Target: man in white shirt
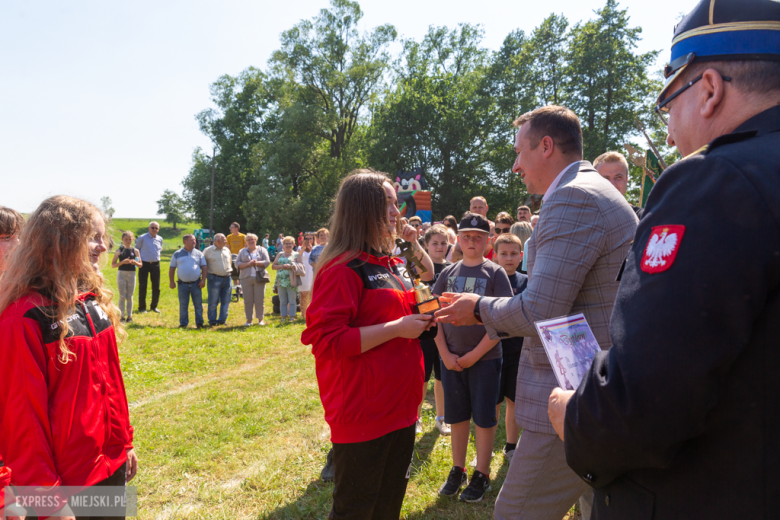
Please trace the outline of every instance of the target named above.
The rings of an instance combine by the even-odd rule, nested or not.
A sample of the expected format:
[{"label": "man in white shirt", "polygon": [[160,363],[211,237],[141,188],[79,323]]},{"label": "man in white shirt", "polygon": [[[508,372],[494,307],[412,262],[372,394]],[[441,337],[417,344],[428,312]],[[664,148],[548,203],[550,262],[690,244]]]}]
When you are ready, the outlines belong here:
[{"label": "man in white shirt", "polygon": [[[214,236],[214,245],[210,246],[203,251],[207,265],[207,273],[208,306],[207,315],[210,326],[219,325],[224,325],[228,316],[231,293],[232,256],[230,250],[226,247],[227,241],[224,234],[219,233]],[[219,316],[217,316],[217,309],[219,305]]]}]

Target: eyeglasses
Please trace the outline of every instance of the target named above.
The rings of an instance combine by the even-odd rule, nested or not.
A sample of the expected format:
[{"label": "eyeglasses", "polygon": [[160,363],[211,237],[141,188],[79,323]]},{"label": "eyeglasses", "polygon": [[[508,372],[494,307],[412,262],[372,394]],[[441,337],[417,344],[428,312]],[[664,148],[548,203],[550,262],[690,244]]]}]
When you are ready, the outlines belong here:
[{"label": "eyeglasses", "polygon": [[[668,116],[670,109],[668,105],[670,102],[703,78],[703,74],[698,76],[676,91],[657,105],[655,111],[664,124],[668,126]],[[731,77],[721,75],[722,79],[727,82],[733,81]]]},{"label": "eyeglasses", "polygon": [[159,227],[157,227],[151,226],[150,229],[159,229]]},{"label": "eyeglasses", "polygon": [[508,233],[510,232],[510,228],[503,228],[495,227],[494,229],[494,233],[497,235],[499,235],[503,233]]}]

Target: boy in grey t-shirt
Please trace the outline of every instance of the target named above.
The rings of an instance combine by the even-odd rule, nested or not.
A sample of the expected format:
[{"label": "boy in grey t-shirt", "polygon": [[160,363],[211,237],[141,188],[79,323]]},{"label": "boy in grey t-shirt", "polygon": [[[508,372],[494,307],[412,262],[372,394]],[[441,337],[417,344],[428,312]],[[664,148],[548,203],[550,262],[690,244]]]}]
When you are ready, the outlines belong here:
[{"label": "boy in grey t-shirt", "polygon": [[[490,488],[489,467],[497,425],[496,404],[498,397],[502,358],[500,341],[490,339],[483,325],[457,327],[445,323],[439,325],[436,342],[443,364],[442,381],[445,397],[445,422],[451,424],[453,467],[446,482],[438,492],[443,495],[455,495],[466,481],[465,461],[472,416],[476,427],[477,465],[468,486],[460,495],[461,501],[478,502]],[[469,292],[484,296],[511,297],[513,293],[507,274],[500,266],[484,258],[483,254],[490,230],[489,221],[479,214],[467,213],[461,222],[458,238],[463,254],[463,260],[443,270],[434,287],[434,293],[441,296],[444,292],[461,293]]]}]

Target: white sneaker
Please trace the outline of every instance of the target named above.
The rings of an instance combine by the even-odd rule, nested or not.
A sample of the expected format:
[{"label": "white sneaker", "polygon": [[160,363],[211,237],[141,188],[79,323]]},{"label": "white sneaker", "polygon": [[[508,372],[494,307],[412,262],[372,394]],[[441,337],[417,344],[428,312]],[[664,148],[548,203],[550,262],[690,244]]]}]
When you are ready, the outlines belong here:
[{"label": "white sneaker", "polygon": [[251,322],[247,322],[242,326],[247,327],[249,327],[253,324]]},{"label": "white sneaker", "polygon": [[415,429],[415,434],[418,435],[423,433],[423,429],[422,420],[420,417],[416,422]]},{"label": "white sneaker", "polygon": [[506,461],[508,464],[512,462],[511,461],[514,455],[516,450],[509,450],[511,451],[504,452],[504,457]]},{"label": "white sneaker", "polygon": [[445,423],[443,418],[437,418],[435,422],[435,428],[443,435],[451,435],[451,429],[449,424]]}]

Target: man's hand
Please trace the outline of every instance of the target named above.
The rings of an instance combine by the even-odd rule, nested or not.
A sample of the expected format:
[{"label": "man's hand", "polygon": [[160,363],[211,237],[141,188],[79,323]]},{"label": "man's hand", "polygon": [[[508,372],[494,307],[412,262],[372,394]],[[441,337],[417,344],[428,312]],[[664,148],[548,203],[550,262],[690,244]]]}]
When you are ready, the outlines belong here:
[{"label": "man's hand", "polygon": [[171,281],[169,286],[170,286],[171,289],[175,289],[176,287],[176,283],[173,281]]},{"label": "man's hand", "polygon": [[134,478],[137,473],[138,469],[138,459],[133,449],[129,449],[131,450],[127,450],[126,477],[126,482],[130,482]]},{"label": "man's hand", "polygon": [[198,287],[202,289],[205,285],[205,280],[202,278],[198,284]]},{"label": "man's hand", "polygon": [[450,323],[457,326],[474,325],[479,323],[474,316],[474,311],[476,303],[480,297],[479,295],[468,293],[459,294],[455,293],[445,293],[439,298],[444,307],[437,311],[435,315],[437,322]]},{"label": "man's hand", "polygon": [[555,388],[549,396],[548,407],[548,416],[556,432],[562,441],[564,440],[564,423],[567,404],[575,393],[574,391],[565,391],[560,388]]}]

